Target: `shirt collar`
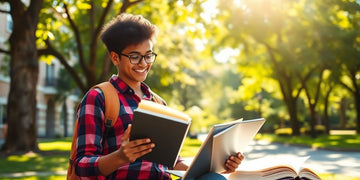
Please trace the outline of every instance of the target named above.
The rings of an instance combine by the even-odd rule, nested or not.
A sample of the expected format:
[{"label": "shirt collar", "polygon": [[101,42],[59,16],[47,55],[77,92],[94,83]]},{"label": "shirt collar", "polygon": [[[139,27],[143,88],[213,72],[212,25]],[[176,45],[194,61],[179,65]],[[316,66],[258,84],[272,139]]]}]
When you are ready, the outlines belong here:
[{"label": "shirt collar", "polygon": [[[111,76],[110,81],[114,86],[120,93],[124,94],[128,93],[129,94],[134,94],[134,90],[129,86],[122,80],[116,75],[112,75],[112,78]],[[150,99],[151,97],[150,89],[148,85],[147,85],[143,82],[141,82],[141,88],[144,93],[144,97],[140,97],[146,99]]]}]

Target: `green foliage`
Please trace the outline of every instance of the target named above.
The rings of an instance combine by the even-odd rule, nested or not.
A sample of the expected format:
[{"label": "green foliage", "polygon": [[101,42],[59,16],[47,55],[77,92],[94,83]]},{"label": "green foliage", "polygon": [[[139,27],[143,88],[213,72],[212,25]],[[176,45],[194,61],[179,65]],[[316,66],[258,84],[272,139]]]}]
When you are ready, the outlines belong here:
[{"label": "green foliage", "polygon": [[[278,128],[280,129],[275,129],[274,134],[280,136],[291,136],[292,134],[292,129],[290,128]],[[316,134],[320,135],[321,134],[325,134],[325,127],[322,125],[317,125],[316,124],[315,129]],[[304,127],[300,128],[300,130],[301,134],[305,135],[309,135],[311,134],[310,131],[310,127],[308,126],[306,127]]]},{"label": "green foliage", "polygon": [[[220,4],[222,15],[225,16],[224,26],[229,27],[229,32],[221,43],[219,48],[234,47],[241,50],[237,62],[242,77],[242,86],[238,89],[242,96],[242,100],[246,100],[246,109],[256,109],[260,104],[255,102],[256,95],[261,89],[272,94],[271,99],[278,98],[284,101],[290,117],[283,116],[278,118],[292,119],[292,124],[307,118],[298,115],[300,110],[295,107],[296,101],[305,102],[305,107],[319,111],[319,107],[332,96],[325,96],[329,92],[334,91],[335,84],[339,84],[338,77],[341,77],[342,85],[348,88],[350,93],[359,94],[353,87],[359,86],[359,81],[355,82],[353,78],[359,70],[360,61],[352,60],[359,52],[358,43],[354,43],[359,36],[359,31],[352,30],[359,25],[353,21],[359,17],[354,14],[359,14],[359,3],[352,1],[333,1],[329,3],[310,1],[277,1],[247,0],[239,2],[228,1]],[[332,72],[326,78],[322,76],[323,68]],[[267,113],[265,117],[271,117],[277,113]],[[344,67],[342,71],[343,76],[339,75],[339,67]],[[271,100],[267,107],[272,108]],[[301,126],[292,126],[298,130]],[[356,112],[358,120],[360,112]],[[323,109],[324,115],[328,109]],[[314,116],[310,121],[315,122]],[[335,102],[329,106],[336,106]],[[350,68],[347,64],[352,64]]]},{"label": "green foliage", "polygon": [[[331,1],[327,3],[314,1],[258,0],[230,1],[219,2],[215,1],[193,1],[156,0],[152,1],[142,1],[126,8],[125,12],[142,15],[158,26],[160,32],[154,49],[159,55],[146,81],[154,91],[161,95],[171,106],[190,113],[194,121],[191,131],[201,132],[213,124],[243,117],[247,119],[263,116],[268,120],[264,127],[271,130],[283,123],[290,125],[298,123],[294,130],[300,130],[302,124],[311,124],[309,108],[313,108],[318,116],[324,117],[327,111],[331,110],[329,115],[334,119],[337,115],[336,111],[340,97],[353,97],[359,94],[360,78],[359,62],[357,56],[359,52],[359,40],[358,21],[359,4],[353,1]],[[37,33],[39,48],[45,48],[47,39],[65,59],[76,73],[62,76],[60,93],[77,87],[81,88],[75,76],[88,86],[92,83],[107,80],[111,74],[115,73],[114,69],[108,69],[104,62],[109,61],[104,47],[94,34],[95,28],[102,26],[100,19],[107,2],[96,0],[92,1],[45,1]],[[359,117],[354,100],[350,102],[346,113],[352,128],[359,126],[355,119]],[[112,5],[109,12],[105,16],[105,23],[117,15],[124,4],[122,0]],[[75,30],[65,15],[64,3],[70,11],[70,15],[80,34],[78,43]],[[41,58],[48,62],[53,60],[51,56]],[[90,48],[93,42],[97,45],[95,51]],[[93,57],[95,64],[89,63]],[[84,62],[86,68],[82,65],[80,59]],[[330,104],[325,107],[325,101]],[[79,52],[80,46],[83,53]]]}]

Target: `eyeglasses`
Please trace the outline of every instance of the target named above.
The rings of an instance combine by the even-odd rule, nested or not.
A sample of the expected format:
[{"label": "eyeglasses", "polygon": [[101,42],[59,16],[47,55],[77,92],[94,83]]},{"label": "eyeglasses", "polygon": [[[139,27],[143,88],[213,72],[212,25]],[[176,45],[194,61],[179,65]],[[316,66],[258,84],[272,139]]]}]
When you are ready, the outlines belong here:
[{"label": "eyeglasses", "polygon": [[153,52],[143,55],[141,55],[137,53],[133,53],[128,55],[121,53],[119,53],[120,55],[128,57],[130,61],[130,63],[135,65],[140,64],[142,59],[144,59],[147,64],[150,64],[154,62],[156,58],[157,54]]}]

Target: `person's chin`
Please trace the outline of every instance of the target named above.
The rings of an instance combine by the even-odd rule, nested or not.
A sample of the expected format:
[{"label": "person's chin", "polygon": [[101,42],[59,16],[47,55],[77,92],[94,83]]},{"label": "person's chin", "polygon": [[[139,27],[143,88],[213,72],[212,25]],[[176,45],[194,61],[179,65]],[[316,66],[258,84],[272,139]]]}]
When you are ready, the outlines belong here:
[{"label": "person's chin", "polygon": [[148,70],[144,71],[140,71],[142,72],[136,71],[134,71],[136,78],[137,79],[141,79],[145,80],[147,76],[148,72]]},{"label": "person's chin", "polygon": [[138,75],[133,78],[137,80],[135,81],[141,82],[145,81],[146,77],[147,79],[147,74],[141,74],[143,75]]}]

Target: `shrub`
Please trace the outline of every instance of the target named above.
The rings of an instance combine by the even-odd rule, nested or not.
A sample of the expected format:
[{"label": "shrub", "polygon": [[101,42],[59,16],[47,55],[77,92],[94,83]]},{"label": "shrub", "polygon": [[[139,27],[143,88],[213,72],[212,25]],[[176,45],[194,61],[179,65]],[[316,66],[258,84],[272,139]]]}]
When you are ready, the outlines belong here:
[{"label": "shrub", "polygon": [[288,136],[292,135],[292,129],[290,128],[278,128],[280,129],[276,129],[274,133],[279,136]]}]

